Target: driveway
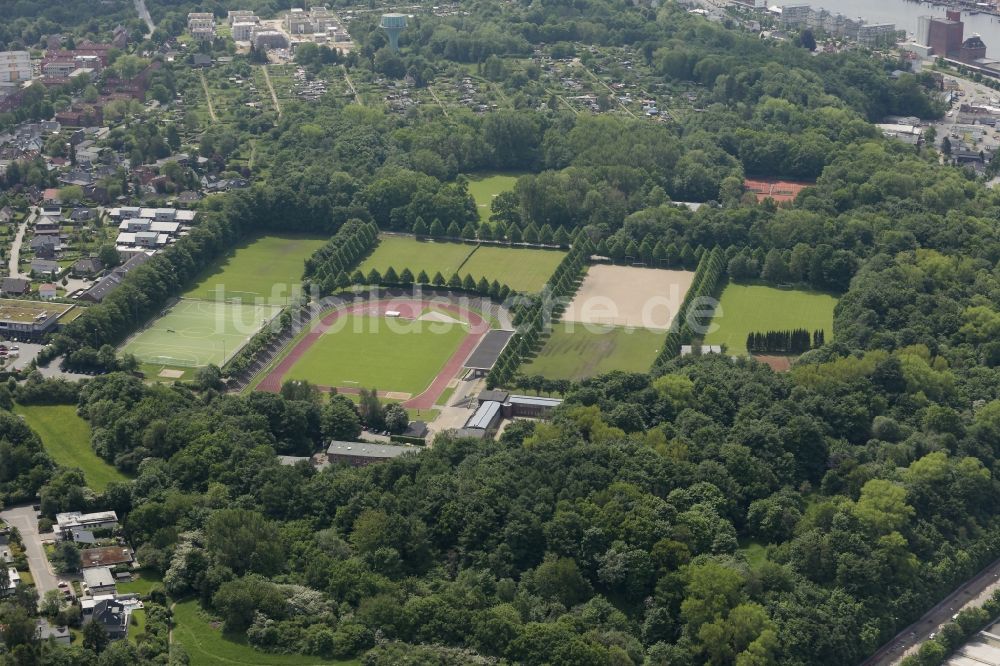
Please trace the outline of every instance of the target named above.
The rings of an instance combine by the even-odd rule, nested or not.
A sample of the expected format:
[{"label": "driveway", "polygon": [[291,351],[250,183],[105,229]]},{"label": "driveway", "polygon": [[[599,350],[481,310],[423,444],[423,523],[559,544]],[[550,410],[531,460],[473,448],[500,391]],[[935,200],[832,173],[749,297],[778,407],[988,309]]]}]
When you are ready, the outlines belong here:
[{"label": "driveway", "polygon": [[0,512],[0,517],[10,525],[17,528],[21,535],[28,561],[30,571],[34,580],[37,592],[40,598],[44,597],[45,591],[58,589],[58,581],[50,566],[44,551],[39,533],[35,512],[31,505],[13,508]]}]

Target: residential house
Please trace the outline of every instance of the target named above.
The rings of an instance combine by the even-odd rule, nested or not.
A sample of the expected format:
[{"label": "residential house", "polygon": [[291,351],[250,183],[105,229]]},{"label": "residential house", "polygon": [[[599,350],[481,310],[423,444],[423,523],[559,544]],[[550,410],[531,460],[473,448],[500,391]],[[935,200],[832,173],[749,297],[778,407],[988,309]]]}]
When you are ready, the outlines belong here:
[{"label": "residential house", "polygon": [[61,268],[56,261],[45,259],[32,259],[30,266],[30,272],[38,276],[54,277],[60,272]]},{"label": "residential house", "polygon": [[3,207],[5,208],[0,209],[0,224],[7,224],[12,222],[14,218],[14,212],[12,208],[8,206]]},{"label": "residential house", "polygon": [[45,235],[58,234],[60,231],[60,226],[57,218],[47,217],[41,217],[35,224],[34,229],[35,235]]},{"label": "residential house", "polygon": [[149,259],[149,255],[141,253],[134,256],[121,266],[115,269],[96,283],[85,292],[79,296],[79,300],[97,303],[103,302],[104,298],[120,285],[129,271],[145,262]]},{"label": "residential house", "polygon": [[20,573],[13,567],[8,567],[8,586],[4,592],[6,594],[12,594],[21,582]]},{"label": "residential house", "polygon": [[78,511],[57,513],[54,529],[55,534],[64,538],[73,537],[81,530],[112,529],[118,526],[118,520],[116,512],[112,511],[89,513],[85,514]]},{"label": "residential house", "polygon": [[111,640],[123,639],[127,636],[130,613],[130,606],[128,607],[116,598],[101,598],[89,609],[85,608],[83,619],[84,623],[95,622],[104,628]]},{"label": "residential house", "polygon": [[6,277],[0,283],[0,295],[7,296],[23,296],[30,292],[30,281],[26,279]]},{"label": "residential house", "polygon": [[116,586],[115,579],[109,567],[94,567],[83,570],[83,578],[89,594],[94,596],[112,593],[116,593]]},{"label": "residential house", "polygon": [[54,300],[57,296],[58,290],[55,284],[49,283],[41,284],[38,289],[39,297],[43,300]]},{"label": "residential house", "polygon": [[71,269],[71,274],[75,277],[85,277],[95,275],[103,271],[104,267],[102,262],[96,258],[83,258],[74,263]]},{"label": "residential house", "polygon": [[118,546],[103,547],[84,549],[80,551],[81,559],[81,568],[85,569],[93,567],[105,566],[109,567],[122,564],[130,564],[133,560],[132,554],[129,548]]},{"label": "residential house", "polygon": [[50,260],[55,258],[57,253],[61,248],[61,241],[57,235],[44,235],[40,236],[35,236],[29,243],[29,247],[34,253],[36,258]]},{"label": "residential house", "polygon": [[70,215],[70,220],[75,223],[79,223],[86,222],[94,218],[94,211],[87,208],[75,208]]},{"label": "residential house", "polygon": [[60,645],[70,645],[71,641],[71,634],[66,626],[56,626],[50,623],[44,618],[39,618],[36,623],[36,636],[42,643],[51,640]]}]

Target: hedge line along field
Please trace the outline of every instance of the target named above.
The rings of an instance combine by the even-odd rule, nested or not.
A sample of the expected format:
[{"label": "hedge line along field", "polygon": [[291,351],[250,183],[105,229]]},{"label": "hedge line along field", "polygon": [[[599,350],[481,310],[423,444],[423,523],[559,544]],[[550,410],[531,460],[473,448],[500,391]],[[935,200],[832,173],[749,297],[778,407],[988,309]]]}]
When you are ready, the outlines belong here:
[{"label": "hedge line along field", "polygon": [[519,373],[528,376],[540,374],[549,379],[560,379],[579,380],[617,370],[632,372],[648,372],[664,340],[665,332],[641,328],[612,327],[563,322],[554,326],[550,336],[536,357],[520,368]]},{"label": "hedge line along field", "polygon": [[540,291],[566,253],[558,250],[468,244],[459,242],[420,240],[412,236],[381,236],[375,251],[358,267],[366,276],[373,268],[383,275],[391,266],[397,273],[408,267],[416,278],[422,270],[432,279],[438,271],[446,280],[457,271],[461,277],[470,274],[477,280],[482,277],[505,284],[516,291],[535,293]]},{"label": "hedge line along field", "polygon": [[301,285],[305,261],[328,240],[317,236],[282,235],[278,236],[260,236],[241,243],[227,256],[205,271],[194,286],[184,294],[185,298],[216,300],[240,298],[247,302],[258,301],[274,305],[286,305],[293,288]]},{"label": "hedge line along field", "polygon": [[710,324],[719,327],[705,336],[704,345],[725,345],[728,354],[747,354],[746,341],[748,333],[803,328],[811,332],[820,329],[824,330],[827,343],[833,339],[833,312],[838,298],[824,293],[791,289],[781,289],[759,285],[743,285],[730,282],[723,290],[718,308]]},{"label": "hedge line along field", "polygon": [[368,388],[417,395],[428,387],[468,333],[468,327],[462,324],[446,325],[432,321],[389,320],[385,317],[348,314],[340,318],[304,352],[283,379],[307,380],[320,386],[347,388]]}]

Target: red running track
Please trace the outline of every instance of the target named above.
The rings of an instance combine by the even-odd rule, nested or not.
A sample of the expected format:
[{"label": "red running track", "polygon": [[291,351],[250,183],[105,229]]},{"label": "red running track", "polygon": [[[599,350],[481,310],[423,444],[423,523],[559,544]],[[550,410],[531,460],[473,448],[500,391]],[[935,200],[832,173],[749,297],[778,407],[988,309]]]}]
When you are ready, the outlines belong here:
[{"label": "red running track", "polygon": [[490,325],[479,314],[453,304],[436,301],[416,301],[412,299],[391,299],[387,300],[366,301],[335,310],[327,315],[304,336],[295,346],[259,384],[257,390],[275,392],[279,391],[284,377],[312,345],[319,340],[340,316],[355,314],[364,314],[383,317],[386,311],[398,311],[403,318],[416,319],[428,306],[454,314],[470,323],[470,331],[425,391],[403,403],[407,408],[426,409],[432,408],[451,380],[456,376],[466,360],[488,330]]}]

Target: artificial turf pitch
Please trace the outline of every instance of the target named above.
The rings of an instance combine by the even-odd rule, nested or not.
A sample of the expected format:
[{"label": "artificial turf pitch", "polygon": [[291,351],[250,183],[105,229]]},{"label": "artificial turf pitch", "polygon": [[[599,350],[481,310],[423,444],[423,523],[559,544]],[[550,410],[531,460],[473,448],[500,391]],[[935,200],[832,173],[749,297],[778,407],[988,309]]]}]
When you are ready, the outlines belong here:
[{"label": "artificial turf pitch", "polygon": [[443,326],[439,323],[424,321],[406,321],[359,315],[346,315],[336,320],[335,324],[308,348],[285,375],[284,379],[307,380],[320,386],[376,389],[417,395],[426,389],[456,350],[468,333],[468,327],[461,325]]},{"label": "artificial turf pitch", "polygon": [[267,323],[280,312],[280,307],[269,305],[250,305],[185,299],[180,301],[164,315],[126,342],[121,352],[132,354],[143,363],[180,367],[199,367],[211,364],[221,366]]},{"label": "artificial turf pitch", "polygon": [[541,375],[551,379],[579,380],[617,370],[632,372],[648,372],[665,339],[666,332],[640,328],[609,327],[565,322],[554,326],[550,336],[537,356],[519,370],[524,375]]},{"label": "artificial turf pitch", "polygon": [[764,286],[729,283],[722,293],[719,306],[711,323],[719,327],[705,336],[704,345],[725,345],[728,354],[746,354],[746,340],[749,332],[762,332],[802,328],[812,332],[819,329],[824,330],[827,343],[833,339],[833,312],[837,301],[836,297],[824,293],[787,289],[780,289]]},{"label": "artificial turf pitch", "polygon": [[240,299],[246,302],[261,302],[277,305],[286,305],[293,291],[301,285],[304,268],[304,261],[327,242],[323,238],[303,236],[262,236],[241,243],[234,251],[206,270],[195,285],[183,296],[190,298],[209,300],[227,300]]}]

